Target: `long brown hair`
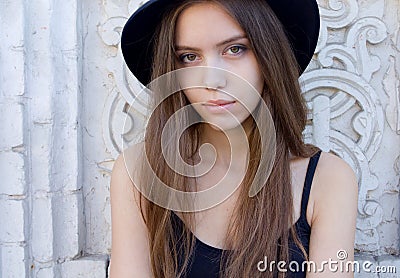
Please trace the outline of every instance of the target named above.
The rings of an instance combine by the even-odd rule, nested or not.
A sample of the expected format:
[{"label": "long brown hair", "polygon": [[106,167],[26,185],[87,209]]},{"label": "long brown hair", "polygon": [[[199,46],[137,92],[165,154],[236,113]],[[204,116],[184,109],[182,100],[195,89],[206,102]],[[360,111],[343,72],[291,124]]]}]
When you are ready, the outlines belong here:
[{"label": "long brown hair", "polygon": [[[180,13],[188,7],[196,3],[212,2],[219,5],[237,21],[247,35],[258,61],[265,84],[261,95],[270,110],[276,130],[276,155],[273,169],[264,187],[256,196],[249,198],[247,194],[262,156],[267,154],[260,152],[260,134],[258,128],[253,128],[249,136],[249,165],[230,223],[226,237],[226,245],[230,248],[229,252],[224,251],[220,267],[221,277],[273,277],[273,272],[262,273],[257,270],[257,263],[266,256],[270,260],[289,260],[288,239],[290,234],[303,252],[304,258],[309,259],[297,236],[293,222],[293,204],[289,163],[290,155],[301,157],[310,157],[318,151],[317,147],[304,144],[302,134],[306,124],[306,107],[298,81],[298,66],[282,26],[268,5],[265,0],[210,0],[186,1],[175,1],[170,11],[166,12],[155,38],[152,75],[152,80],[175,69],[175,26]],[[142,195],[141,210],[148,229],[152,272],[155,277],[181,277],[189,263],[189,258],[192,253],[195,240],[194,236],[190,231],[194,228],[193,213],[183,213],[182,217],[186,225],[178,238],[174,232],[174,224],[171,211],[148,201]],[[192,191],[188,188],[189,178],[176,173],[166,164],[161,151],[161,135],[168,120],[179,108],[190,104],[181,90],[165,99],[154,111],[148,121],[145,140],[146,156],[152,169],[160,180],[171,187],[183,191]],[[179,138],[172,132],[168,136],[179,141],[179,149],[183,158],[189,160],[199,149],[200,125],[193,125]],[[140,185],[148,189],[155,185],[153,174],[144,167],[139,172]],[[174,123],[178,126],[185,126],[189,119],[189,113]],[[163,98],[162,94],[154,94],[154,103],[158,103],[159,98]],[[179,261],[178,252],[184,253],[184,262]],[[263,111],[258,111],[255,117],[263,117]],[[285,273],[281,272],[278,277],[284,277]]]}]

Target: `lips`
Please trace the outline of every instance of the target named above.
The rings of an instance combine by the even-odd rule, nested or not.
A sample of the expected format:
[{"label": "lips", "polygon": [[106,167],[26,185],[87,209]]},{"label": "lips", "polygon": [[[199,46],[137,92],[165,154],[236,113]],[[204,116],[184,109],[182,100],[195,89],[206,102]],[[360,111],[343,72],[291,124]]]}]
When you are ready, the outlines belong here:
[{"label": "lips", "polygon": [[208,100],[206,104],[205,102],[205,105],[214,106],[222,106],[234,103],[236,101],[220,100],[209,100],[209,102]]},{"label": "lips", "polygon": [[204,103],[203,104],[205,108],[209,113],[216,114],[225,114],[228,110],[232,110],[235,105],[236,101],[224,100],[218,99],[220,100],[211,100]]}]

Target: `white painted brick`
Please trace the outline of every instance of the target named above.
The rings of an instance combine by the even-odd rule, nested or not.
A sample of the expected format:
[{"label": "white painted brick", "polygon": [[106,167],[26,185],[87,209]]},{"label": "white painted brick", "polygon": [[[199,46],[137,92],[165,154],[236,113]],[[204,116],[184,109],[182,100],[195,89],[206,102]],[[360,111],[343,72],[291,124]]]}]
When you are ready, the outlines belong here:
[{"label": "white painted brick", "polygon": [[26,276],[25,255],[25,251],[24,247],[18,246],[0,246],[1,252],[0,251],[1,256],[0,267],[0,277],[11,278],[24,278],[28,276]]},{"label": "white painted brick", "polygon": [[31,150],[31,179],[33,191],[44,191],[48,192],[51,191],[50,184],[50,177],[51,159],[50,155],[51,149],[51,130],[49,124],[37,124],[31,133],[31,142],[30,146]]},{"label": "white painted brick", "polygon": [[32,244],[31,242],[32,249],[32,253],[34,261],[43,263],[52,261],[53,255],[53,228],[51,200],[45,194],[42,196],[34,196],[32,204]]},{"label": "white painted brick", "polygon": [[55,274],[55,270],[54,267],[39,267],[36,272],[34,276],[36,278],[55,278],[58,276]]},{"label": "white painted brick", "polygon": [[27,22],[25,32],[27,36],[29,50],[26,54],[26,82],[29,87],[28,94],[31,99],[30,103],[32,112],[31,117],[34,123],[45,124],[52,121],[54,116],[54,111],[52,111],[53,93],[60,89],[55,87],[53,82],[54,78],[54,70],[53,57],[57,55],[52,47],[51,32],[57,25],[58,20],[54,17],[55,23],[55,27],[51,26],[53,6],[53,1],[47,0],[42,1],[28,1],[25,5],[25,10],[28,11],[24,16]]},{"label": "white painted brick", "polygon": [[24,1],[20,0],[16,0],[14,1],[3,1],[0,5],[0,38],[1,42],[0,47],[0,55],[1,59],[0,68],[0,94],[7,97],[23,95],[24,93],[24,55],[23,51],[24,41],[24,20],[23,16],[24,10]]},{"label": "white painted brick", "polygon": [[63,263],[61,267],[62,278],[101,278],[106,277],[107,269],[107,258],[89,257],[85,257],[78,260],[70,261]]},{"label": "white painted brick", "polygon": [[93,185],[93,187],[87,186],[86,190],[90,190],[85,196],[85,213],[87,217],[86,230],[87,239],[86,246],[86,250],[91,254],[96,254],[103,253],[107,252],[107,249],[111,242],[111,227],[110,212],[109,193],[107,188]]},{"label": "white painted brick", "polygon": [[24,163],[24,159],[22,154],[13,152],[0,152],[0,194],[15,195],[21,195],[25,194],[25,182]]},{"label": "white painted brick", "polygon": [[84,220],[82,211],[83,209],[83,199],[81,191],[69,195],[65,194],[53,197],[53,209],[54,241],[54,249],[55,255],[59,259],[65,260],[66,259],[70,259],[77,256],[81,251],[84,234]]},{"label": "white painted brick", "polygon": [[54,76],[53,83],[56,88],[60,88],[53,94],[52,110],[55,111],[53,131],[56,135],[53,141],[52,148],[57,151],[53,153],[53,158],[57,163],[52,164],[55,182],[53,186],[53,191],[70,191],[77,190],[82,187],[82,183],[79,181],[80,177],[79,161],[80,157],[79,134],[80,131],[78,127],[81,91],[79,86],[81,78],[80,73],[81,67],[80,63],[79,32],[80,30],[77,24],[71,24],[71,22],[75,22],[79,11],[78,5],[80,1],[72,0],[66,0],[59,3],[53,7],[52,16],[64,18],[52,27],[60,31],[53,31],[52,36],[52,48],[60,54],[54,56],[52,69]]},{"label": "white painted brick", "polygon": [[0,113],[1,117],[0,126],[0,149],[10,149],[13,147],[18,146],[23,144],[23,105],[16,103],[9,103],[9,101],[5,101],[0,100]]},{"label": "white painted brick", "polygon": [[53,180],[52,189],[54,191],[75,191],[82,187],[82,185],[79,181],[80,177],[79,166],[78,160],[79,160],[77,131],[71,126],[66,126],[62,127],[55,127],[54,133],[57,133],[57,138],[53,142],[53,150],[58,150],[52,154],[53,160],[58,162],[52,164],[52,182]]},{"label": "white painted brick", "polygon": [[25,240],[24,233],[24,215],[23,200],[0,200],[0,219],[1,223],[0,234],[0,242],[4,243],[5,242],[21,242]]}]

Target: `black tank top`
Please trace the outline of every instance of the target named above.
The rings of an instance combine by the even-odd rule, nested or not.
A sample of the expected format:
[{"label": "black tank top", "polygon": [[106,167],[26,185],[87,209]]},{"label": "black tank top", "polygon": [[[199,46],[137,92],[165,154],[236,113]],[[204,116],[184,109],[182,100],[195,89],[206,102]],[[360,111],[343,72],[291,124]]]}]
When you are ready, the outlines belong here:
[{"label": "black tank top", "polygon": [[[190,264],[185,277],[190,278],[218,278],[219,268],[222,252],[224,250],[208,245],[195,237],[195,243],[194,252],[190,260]],[[321,152],[320,150],[314,156],[310,158],[307,170],[302,194],[301,205],[301,213],[299,218],[295,224],[298,237],[308,254],[309,251],[309,243],[311,228],[308,223],[306,217],[307,206],[312,182],[315,171]],[[288,264],[286,267],[288,270],[287,277],[294,278],[302,278],[306,277],[305,272],[301,271],[301,267],[304,260],[305,260],[299,247],[295,244],[291,235],[289,237],[289,261],[297,261],[297,264],[292,264],[292,270],[296,269],[296,265],[300,266],[300,271],[291,271]],[[172,213],[174,228],[177,230],[181,230],[184,224],[180,218],[174,213]],[[179,258],[180,268],[184,258]],[[262,260],[265,258],[259,258]],[[256,268],[255,271],[259,271]]]}]

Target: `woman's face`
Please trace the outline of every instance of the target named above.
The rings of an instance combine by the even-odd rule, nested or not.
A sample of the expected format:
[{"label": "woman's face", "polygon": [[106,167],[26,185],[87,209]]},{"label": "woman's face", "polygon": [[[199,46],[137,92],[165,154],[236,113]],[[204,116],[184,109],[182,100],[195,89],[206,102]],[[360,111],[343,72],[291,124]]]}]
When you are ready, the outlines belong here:
[{"label": "woman's face", "polygon": [[[245,33],[236,21],[218,5],[207,3],[191,5],[181,13],[177,21],[175,42],[176,52],[176,65],[178,69],[200,66],[219,68],[233,73],[246,80],[255,88],[258,93],[253,95],[247,90],[236,90],[230,89],[234,83],[229,75],[211,68],[204,71],[201,78],[205,87],[185,89],[184,93],[191,104],[197,103],[193,106],[203,119],[220,127],[225,130],[233,128],[247,119],[259,102],[264,82],[256,58]],[[242,103],[244,99],[249,112]],[[231,120],[233,115],[236,120]]]}]

